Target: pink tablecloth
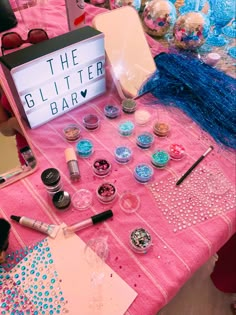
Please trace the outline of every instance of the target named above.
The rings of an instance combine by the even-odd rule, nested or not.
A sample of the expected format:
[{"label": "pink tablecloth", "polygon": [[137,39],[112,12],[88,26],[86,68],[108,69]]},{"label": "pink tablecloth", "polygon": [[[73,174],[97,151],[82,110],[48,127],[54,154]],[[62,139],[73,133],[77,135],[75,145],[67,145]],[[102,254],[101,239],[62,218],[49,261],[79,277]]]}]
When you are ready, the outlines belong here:
[{"label": "pink tablecloth", "polygon": [[[173,297],[189,277],[217,251],[236,232],[235,195],[235,154],[222,149],[192,121],[178,110],[171,108],[167,110],[148,94],[137,101],[138,109],[147,109],[150,113],[153,121],[145,126],[135,125],[135,132],[132,136],[124,138],[118,134],[118,125],[121,121],[128,120],[135,122],[134,116],[122,113],[118,119],[108,120],[103,113],[104,106],[109,103],[120,105],[121,102],[108,74],[108,89],[106,94],[34,130],[27,128],[27,132],[32,143],[37,159],[37,170],[31,175],[1,190],[0,211],[2,217],[9,219],[11,214],[29,216],[46,222],[71,224],[107,209],[111,208],[114,213],[114,218],[102,224],[78,232],[79,236],[86,242],[92,238],[102,236],[107,237],[109,255],[106,261],[126,282],[138,292],[138,297],[128,310],[126,315],[153,315]],[[93,203],[91,208],[86,211],[70,210],[60,214],[51,206],[40,178],[41,172],[49,167],[55,167],[60,171],[64,189],[73,195],[78,188],[87,188],[93,192]],[[65,125],[72,122],[78,123],[82,131],[82,137],[91,139],[94,145],[94,153],[90,158],[84,159],[78,158],[82,179],[76,184],[71,184],[64,155],[64,149],[75,144],[69,144],[64,138],[62,130]],[[186,156],[180,161],[171,161],[165,169],[155,169],[152,181],[145,185],[138,183],[133,177],[133,168],[140,162],[151,163],[150,157],[155,148],[169,149],[171,143],[180,143],[186,148]],[[103,205],[97,200],[95,192],[98,185],[104,181],[109,181],[117,187],[119,197],[126,189],[137,193],[141,201],[140,209],[135,213],[128,215],[121,211],[118,199],[110,205]],[[153,123],[160,117],[166,120],[172,128],[168,137],[164,138],[155,137],[155,142],[150,150],[142,150],[136,146],[136,135],[142,131],[152,131]],[[47,8],[47,31],[51,37],[65,32],[67,28],[63,1],[50,1]],[[43,235],[13,223],[10,244],[9,253],[31,245],[43,239]],[[144,227],[150,232],[154,244],[146,255],[136,254],[130,249],[129,234],[135,227]],[[99,157],[106,157],[112,164],[112,173],[102,180],[94,175],[92,169],[93,160]],[[209,145],[214,145],[214,150],[179,187],[175,186],[176,179],[189,168],[198,157],[207,149]],[[134,155],[132,161],[125,165],[119,165],[114,160],[114,148],[121,144],[127,144],[132,148]],[[83,127],[82,118],[87,113],[95,113],[100,117],[101,123],[100,128],[92,132],[88,131]],[[101,10],[87,4],[87,21],[90,22],[93,15]],[[158,43],[148,37],[154,55],[163,50]],[[25,29],[20,22],[18,28],[24,37]]]}]

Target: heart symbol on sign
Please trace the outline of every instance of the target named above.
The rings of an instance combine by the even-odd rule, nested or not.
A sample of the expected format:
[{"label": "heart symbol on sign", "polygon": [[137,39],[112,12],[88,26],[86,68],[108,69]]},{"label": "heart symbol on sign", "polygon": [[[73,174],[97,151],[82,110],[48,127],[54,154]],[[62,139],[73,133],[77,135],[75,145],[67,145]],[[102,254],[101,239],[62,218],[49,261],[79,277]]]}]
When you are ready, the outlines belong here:
[{"label": "heart symbol on sign", "polygon": [[82,95],[85,99],[87,93],[87,89],[83,91],[81,91],[81,97]]}]

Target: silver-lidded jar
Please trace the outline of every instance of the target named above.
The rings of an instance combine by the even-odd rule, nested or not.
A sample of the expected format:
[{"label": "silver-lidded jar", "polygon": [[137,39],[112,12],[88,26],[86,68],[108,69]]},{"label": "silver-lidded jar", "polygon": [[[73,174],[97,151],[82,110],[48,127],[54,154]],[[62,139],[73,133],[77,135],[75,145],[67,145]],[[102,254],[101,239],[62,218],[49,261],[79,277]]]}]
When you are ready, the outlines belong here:
[{"label": "silver-lidded jar", "polygon": [[61,190],[62,190],[61,178],[60,174],[58,170],[54,168],[48,168],[43,171],[41,175],[41,179],[48,193],[53,196],[56,193]]}]

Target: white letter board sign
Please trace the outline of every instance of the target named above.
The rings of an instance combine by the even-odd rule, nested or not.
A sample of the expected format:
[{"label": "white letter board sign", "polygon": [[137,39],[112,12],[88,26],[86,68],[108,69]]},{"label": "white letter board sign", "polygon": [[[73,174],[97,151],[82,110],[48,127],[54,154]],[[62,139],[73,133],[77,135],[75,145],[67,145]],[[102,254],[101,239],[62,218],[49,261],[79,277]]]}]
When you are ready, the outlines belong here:
[{"label": "white letter board sign", "polygon": [[76,30],[28,47],[24,49],[0,57],[2,67],[16,102],[20,113],[23,117],[27,119],[31,128],[39,126],[79,106],[104,93],[106,89],[105,74],[105,61],[104,34],[89,26],[86,26]]}]

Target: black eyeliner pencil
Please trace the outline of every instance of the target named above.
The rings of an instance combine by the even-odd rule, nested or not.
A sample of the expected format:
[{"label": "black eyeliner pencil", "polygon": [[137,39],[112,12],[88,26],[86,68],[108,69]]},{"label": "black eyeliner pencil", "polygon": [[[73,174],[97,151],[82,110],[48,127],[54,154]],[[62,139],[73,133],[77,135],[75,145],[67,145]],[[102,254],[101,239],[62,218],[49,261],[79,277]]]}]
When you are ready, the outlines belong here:
[{"label": "black eyeliner pencil", "polygon": [[184,180],[196,167],[210,152],[214,149],[213,146],[210,146],[204,154],[189,168],[183,176],[179,179],[178,180],[176,183],[177,186],[181,184]]}]

